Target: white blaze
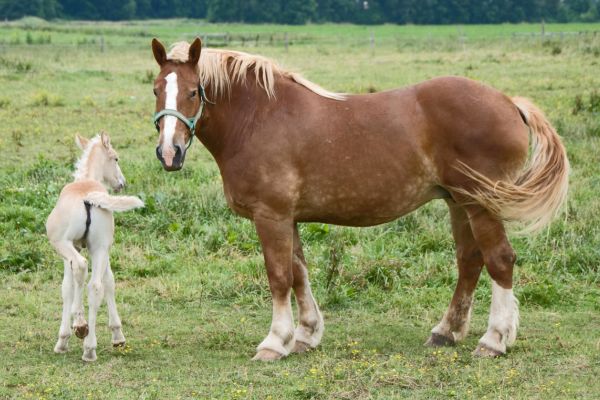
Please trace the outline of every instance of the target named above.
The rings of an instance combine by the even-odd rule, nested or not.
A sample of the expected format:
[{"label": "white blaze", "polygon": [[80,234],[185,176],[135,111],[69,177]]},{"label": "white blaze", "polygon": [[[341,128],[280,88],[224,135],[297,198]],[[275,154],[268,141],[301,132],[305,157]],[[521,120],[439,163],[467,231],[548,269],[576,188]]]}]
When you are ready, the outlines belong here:
[{"label": "white blaze", "polygon": [[[166,88],[166,97],[165,108],[168,109],[177,110],[177,97],[178,91],[177,78],[177,74],[174,72],[170,72],[165,78],[167,83]],[[163,118],[165,118],[165,122],[163,134],[164,136],[163,145],[173,147],[173,136],[174,136],[177,118],[173,116],[168,115]]]}]

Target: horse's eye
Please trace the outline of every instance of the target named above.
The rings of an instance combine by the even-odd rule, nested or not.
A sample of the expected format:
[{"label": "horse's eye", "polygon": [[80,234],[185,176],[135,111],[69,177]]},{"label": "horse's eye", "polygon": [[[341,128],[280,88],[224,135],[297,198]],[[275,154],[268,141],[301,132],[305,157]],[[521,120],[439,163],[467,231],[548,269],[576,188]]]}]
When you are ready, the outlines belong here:
[{"label": "horse's eye", "polygon": [[156,97],[158,94],[158,92],[156,88],[155,89],[154,87],[153,92]]},{"label": "horse's eye", "polygon": [[115,162],[118,162],[119,161],[118,156],[116,159],[115,157]]},{"label": "horse's eye", "polygon": [[196,96],[197,92],[197,90],[193,90],[190,94],[190,98],[194,98]]}]

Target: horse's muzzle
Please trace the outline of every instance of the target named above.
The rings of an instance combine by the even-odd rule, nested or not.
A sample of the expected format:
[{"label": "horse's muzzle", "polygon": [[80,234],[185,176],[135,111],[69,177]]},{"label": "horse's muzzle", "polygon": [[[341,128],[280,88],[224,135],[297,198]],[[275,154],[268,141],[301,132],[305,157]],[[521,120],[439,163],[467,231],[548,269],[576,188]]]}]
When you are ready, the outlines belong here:
[{"label": "horse's muzzle", "polygon": [[160,145],[156,147],[156,157],[160,160],[163,167],[166,171],[177,171],[182,168],[184,163],[186,150],[182,146],[178,145],[174,145],[176,152],[171,164],[170,166],[166,164],[162,154],[162,150]]}]

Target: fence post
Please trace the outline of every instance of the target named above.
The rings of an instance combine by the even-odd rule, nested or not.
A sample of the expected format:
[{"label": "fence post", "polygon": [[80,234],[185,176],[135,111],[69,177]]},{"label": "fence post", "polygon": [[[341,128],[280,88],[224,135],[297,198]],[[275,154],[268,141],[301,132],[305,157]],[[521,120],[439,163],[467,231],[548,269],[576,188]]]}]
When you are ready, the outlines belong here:
[{"label": "fence post", "polygon": [[543,45],[544,42],[545,32],[545,23],[544,19],[542,19],[541,28],[541,32],[540,41]]},{"label": "fence post", "polygon": [[104,35],[103,37],[103,34],[100,38],[100,52],[103,53],[104,53],[105,49]]},{"label": "fence post", "polygon": [[374,54],[375,44],[374,34],[372,30],[370,33],[370,40],[369,38],[370,43],[371,53]]},{"label": "fence post", "polygon": [[288,45],[289,47],[288,38],[288,33],[286,32],[285,31],[284,36],[285,50],[287,54],[288,51]]}]

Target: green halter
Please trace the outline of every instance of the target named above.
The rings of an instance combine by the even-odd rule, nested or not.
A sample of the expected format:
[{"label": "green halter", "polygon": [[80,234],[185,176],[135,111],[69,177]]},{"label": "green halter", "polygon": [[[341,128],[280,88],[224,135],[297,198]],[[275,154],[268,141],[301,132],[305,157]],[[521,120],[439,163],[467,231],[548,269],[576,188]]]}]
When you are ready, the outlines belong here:
[{"label": "green halter", "polygon": [[188,118],[178,111],[171,109],[164,109],[156,113],[155,114],[153,120],[155,127],[160,134],[160,129],[159,122],[161,118],[168,115],[175,117],[184,123],[188,128],[191,134],[190,140],[186,146],[186,151],[192,143],[193,139],[195,135],[195,129],[198,122],[202,115],[205,103],[215,104],[208,100],[206,96],[204,88],[202,85],[198,85],[198,89],[200,97],[200,106],[195,116],[191,118]]}]

